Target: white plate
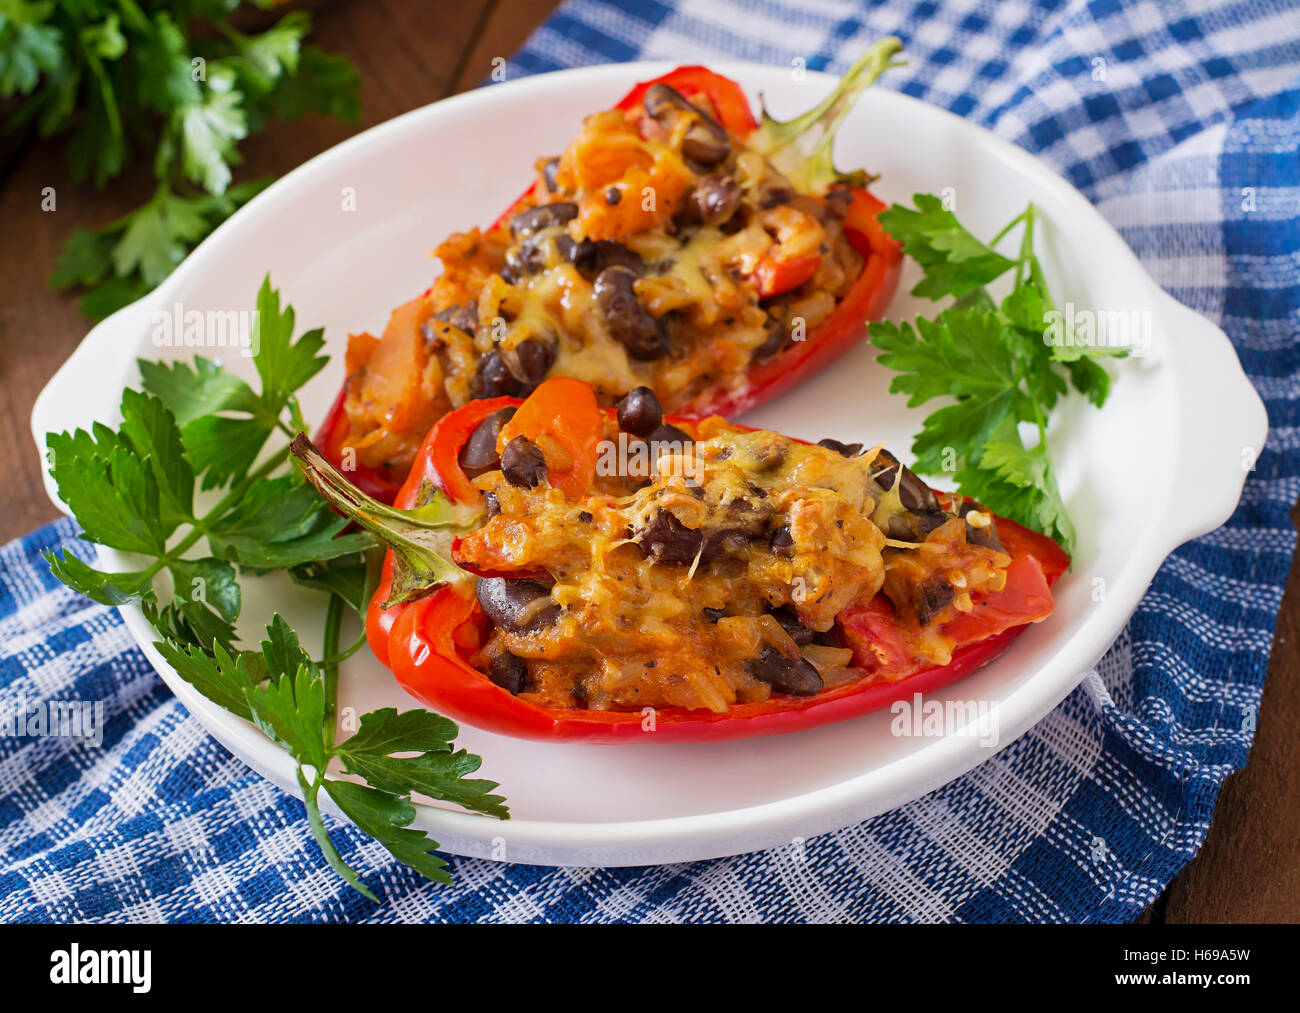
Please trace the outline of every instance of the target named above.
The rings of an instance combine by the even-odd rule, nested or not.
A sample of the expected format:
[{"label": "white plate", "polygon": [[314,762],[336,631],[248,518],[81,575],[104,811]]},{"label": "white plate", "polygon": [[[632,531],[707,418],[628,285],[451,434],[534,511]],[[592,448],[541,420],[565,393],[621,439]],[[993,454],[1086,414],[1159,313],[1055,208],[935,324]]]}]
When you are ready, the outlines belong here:
[{"label": "white plate", "polygon": [[[1074,398],[1061,407],[1051,437],[1066,499],[1079,531],[1075,569],[1058,585],[1057,610],[994,664],[936,695],[936,699],[986,701],[997,708],[1000,749],[1059,704],[1112,643],[1169,551],[1226,521],[1241,494],[1244,455],[1263,445],[1265,412],[1221,330],[1159,290],[1117,234],[1079,193],[1023,151],[944,111],[890,91],[868,93],[843,126],[837,161],[883,173],[874,190],[886,200],[951,190],[959,216],[978,235],[989,235],[1033,200],[1046,216],[1037,247],[1059,300],[1096,310],[1149,312],[1151,354],[1119,363],[1111,402],[1099,413]],[[120,390],[138,381],[135,357],[189,358],[190,350],[155,347],[150,338],[154,311],[180,302],[185,310],[249,309],[265,271],[296,308],[300,327],[325,325],[332,365],[304,392],[307,417],[320,419],[339,384],[347,332],[382,328],[390,309],[424,289],[438,269],[426,254],[448,232],[491,222],[521,191],[537,156],[560,151],[586,114],[614,103],[632,84],[668,70],[662,64],[629,64],[568,71],[487,87],[401,116],[325,152],[275,184],[222,226],[158,290],[96,327],[41,394],[33,413],[34,435],[116,419]],[[417,821],[452,853],[547,864],[635,865],[701,859],[759,849],[846,826],[906,802],[960,775],[992,755],[974,736],[903,737],[890,734],[891,715],[884,712],[809,732],[722,744],[606,747],[553,745],[507,739],[464,726],[460,744],[484,756],[483,775],[500,781],[514,816],[508,823],[425,805]],[[816,379],[744,419],[810,439],[832,436],[906,450],[925,413],[886,393],[890,375],[863,345]],[[169,686],[211,732],[246,763],[296,794],[290,759],[255,729],[210,703],[177,677],[150,645],[154,635],[137,609],[125,608],[126,624]],[[253,641],[274,608],[282,611],[310,646],[321,643],[319,600],[282,579],[247,587],[242,632]],[[727,63],[718,67],[783,116],[810,108],[834,83],[821,73],[794,82],[788,70]],[[343,667],[341,707],[414,706],[383,668],[365,652]],[[909,316],[929,306],[900,294],[890,315]],[[251,360],[227,355],[229,366],[252,377]]]}]

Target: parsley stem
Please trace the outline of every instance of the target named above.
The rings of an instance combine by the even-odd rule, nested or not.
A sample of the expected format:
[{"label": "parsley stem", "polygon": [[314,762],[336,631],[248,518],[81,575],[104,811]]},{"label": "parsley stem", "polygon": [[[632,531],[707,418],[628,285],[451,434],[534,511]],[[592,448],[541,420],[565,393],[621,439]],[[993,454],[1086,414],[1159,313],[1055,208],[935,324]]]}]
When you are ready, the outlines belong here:
[{"label": "parsley stem", "polygon": [[368,641],[364,632],[349,645],[336,653],[324,658],[318,663],[323,666],[335,664],[339,664],[355,655]]},{"label": "parsley stem", "polygon": [[309,785],[300,766],[297,771],[297,779],[302,791],[309,825],[320,849],[328,864],[335,873],[372,901],[378,903],[378,898],[360,881],[355,872],[343,860],[333,843],[324,825],[318,802],[319,791],[325,780],[324,771],[316,771],[314,779]]},{"label": "parsley stem", "polygon": [[323,658],[321,663],[324,698],[324,729],[325,740],[332,745],[334,741],[337,705],[339,672],[337,655],[339,648],[340,635],[344,601],[338,594],[331,594],[325,617],[324,632]]},{"label": "parsley stem", "polygon": [[1035,217],[1035,208],[1031,202],[1023,213],[1024,227],[1019,255],[1017,260],[1014,286],[1019,287],[1022,283],[1025,269],[1033,257],[1033,232]]},{"label": "parsley stem", "polygon": [[144,572],[144,577],[151,577],[164,567],[178,561],[187,550],[208,533],[209,528],[226,514],[244,497],[255,482],[271,473],[288,458],[288,446],[279,450],[261,466],[251,472],[240,482],[231,488],[214,507],[194,522],[186,536],[174,546],[159,556]]},{"label": "parsley stem", "polygon": [[1017,225],[1024,221],[1032,210],[1033,206],[1031,203],[1026,209],[1010,221],[988,244],[990,249],[995,248],[1000,241]]}]

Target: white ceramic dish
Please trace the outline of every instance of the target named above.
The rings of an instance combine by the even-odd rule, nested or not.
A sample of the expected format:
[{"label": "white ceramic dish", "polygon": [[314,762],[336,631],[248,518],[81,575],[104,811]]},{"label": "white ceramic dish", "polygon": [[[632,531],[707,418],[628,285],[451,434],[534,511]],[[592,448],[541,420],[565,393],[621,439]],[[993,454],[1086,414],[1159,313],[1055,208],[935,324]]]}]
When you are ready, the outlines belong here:
[{"label": "white ceramic dish", "polygon": [[[874,191],[887,200],[950,190],[964,223],[987,236],[1032,200],[1045,212],[1039,252],[1060,301],[1094,309],[1149,312],[1151,352],[1121,364],[1110,404],[1099,413],[1074,400],[1062,407],[1052,433],[1065,496],[1079,530],[1075,569],[1058,585],[1058,610],[993,664],[935,696],[937,700],[984,700],[997,708],[1000,749],[1059,704],[1112,643],[1166,555],[1176,546],[1221,524],[1233,511],[1244,479],[1243,454],[1263,445],[1265,412],[1221,330],[1160,291],[1116,233],[1080,194],[1025,152],[946,112],[885,90],[867,94],[840,132],[837,162],[882,173]],[[301,327],[324,325],[333,362],[304,393],[307,416],[320,419],[340,381],[347,332],[382,327],[391,309],[425,287],[438,268],[426,254],[448,232],[490,222],[520,192],[538,154],[559,152],[587,113],[614,103],[631,84],[665,71],[665,64],[630,64],[569,71],[488,87],[409,113],[328,150],[272,186],[217,231],[157,291],[96,327],[41,394],[33,414],[33,435],[115,419],[121,388],[138,380],[135,357],[189,357],[190,350],[153,346],[151,315],[180,301],[186,310],[249,308],[265,271],[297,310]],[[484,756],[483,774],[501,782],[514,816],[508,823],[424,805],[416,821],[453,853],[545,864],[635,865],[701,859],[768,847],[849,825],[933,790],[988,758],[993,750],[968,734],[927,738],[891,736],[887,712],[796,735],[712,745],[589,747],[522,742],[464,727],[460,744]],[[886,393],[889,377],[864,345],[800,389],[748,415],[744,421],[811,438],[833,436],[906,449],[924,414]],[[152,632],[137,609],[126,608],[126,624],[169,686],[215,736],[256,770],[295,793],[292,762],[254,728],[211,704],[176,676],[150,645]],[[788,70],[725,63],[717,66],[782,116],[807,109],[832,86],[826,74],[793,81]],[[242,630],[255,636],[274,608],[285,614],[309,644],[318,643],[323,620],[313,596],[271,578],[247,589]],[[414,706],[384,670],[365,651],[342,670],[341,707]],[[900,293],[890,315],[911,316],[922,304]],[[229,366],[251,377],[251,360],[227,355]]]}]

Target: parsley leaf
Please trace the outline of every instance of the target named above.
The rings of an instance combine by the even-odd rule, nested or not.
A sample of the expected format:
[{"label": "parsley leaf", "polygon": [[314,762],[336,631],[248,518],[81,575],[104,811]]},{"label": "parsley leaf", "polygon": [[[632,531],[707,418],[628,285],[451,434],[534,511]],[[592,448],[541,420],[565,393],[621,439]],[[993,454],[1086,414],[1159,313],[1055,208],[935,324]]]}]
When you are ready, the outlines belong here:
[{"label": "parsley leaf", "polygon": [[[371,785],[399,795],[417,792],[435,799],[451,801],[471,810],[503,818],[507,813],[501,797],[490,793],[497,783],[479,779],[469,780],[464,776],[479,769],[482,759],[463,750],[452,751],[450,741],[459,731],[454,722],[426,711],[398,712],[391,707],[366,714],[357,732],[336,750],[347,771],[364,777]],[[392,752],[422,750],[416,757],[395,757]]]},{"label": "parsley leaf", "polygon": [[65,60],[62,31],[55,25],[48,24],[55,7],[52,0],[36,3],[25,0],[8,0],[0,6],[0,98],[29,94],[36,88],[42,74],[53,74],[59,70]]},{"label": "parsley leaf", "polygon": [[[327,779],[324,784],[326,791],[339,807],[362,831],[379,841],[396,858],[430,880],[447,884],[453,882],[444,860],[431,851],[438,845],[420,831],[404,828],[415,819],[416,811],[407,798],[393,793],[337,779]],[[364,888],[354,883],[364,893]]]},{"label": "parsley leaf", "polygon": [[235,160],[235,144],[247,135],[247,127],[241,93],[234,89],[234,73],[218,65],[209,71],[209,81],[200,101],[178,105],[171,110],[168,131],[174,142],[160,148],[156,165],[160,176],[166,174],[175,155],[173,148],[179,149],[180,171],[185,179],[216,195],[224,193],[232,178],[231,163]]},{"label": "parsley leaf", "polygon": [[74,555],[55,556],[51,551],[47,550],[41,554],[56,578],[75,591],[100,603],[111,606],[118,606],[140,600],[151,592],[151,578],[143,571],[131,571],[112,573],[96,570]]},{"label": "parsley leaf", "polygon": [[929,473],[940,472],[955,453],[958,459],[978,459],[980,449],[1009,416],[1019,417],[1032,411],[1020,382],[1022,363],[1008,342],[1005,325],[993,314],[977,309],[947,309],[933,321],[918,317],[915,325],[873,324],[871,332],[873,342],[882,350],[881,363],[900,373],[891,380],[890,391],[908,394],[908,406],[916,406],[938,396],[957,396],[957,403],[939,409],[927,417],[914,443],[918,470]]},{"label": "parsley leaf", "polygon": [[182,644],[168,639],[154,644],[160,653],[185,681],[222,708],[247,720],[252,720],[252,713],[245,693],[256,685],[249,672],[246,658],[240,654],[233,654],[220,644],[216,644],[211,653],[194,644]]},{"label": "parsley leaf", "polygon": [[140,359],[136,361],[141,372],[145,389],[158,397],[170,407],[180,425],[184,426],[198,418],[229,410],[257,412],[260,406],[259,400],[247,383],[206,358],[197,357],[190,363],[176,361],[169,364]]},{"label": "parsley leaf", "polygon": [[1026,449],[1018,438],[989,442],[976,465],[958,472],[957,479],[962,488],[979,490],[977,498],[984,506],[1029,528],[1050,534],[1065,547],[1073,548],[1076,534],[1062,499],[1045,441]]},{"label": "parsley leaf", "polygon": [[290,11],[254,35],[235,31],[226,20],[240,0],[153,0],[147,5],[60,0],[0,0],[0,99],[15,100],[9,127],[66,139],[65,154],[74,178],[103,186],[139,158],[151,162],[158,186],[154,196],[137,210],[94,231],[79,230],[69,238],[50,280],[51,286],[86,288],[81,311],[97,319],[108,315],[156,286],[189,251],[265,183],[232,185],[240,142],[275,116],[290,118],[312,111],[357,122],[359,78],[348,61],[303,44],[312,24],[308,12]]},{"label": "parsley leaf", "polygon": [[[467,776],[478,770],[481,758],[453,748],[457,724],[430,712],[384,709],[363,715],[355,734],[336,744],[337,664],[362,642],[340,654],[337,640],[344,602],[363,613],[375,584],[378,539],[367,531],[345,532],[349,520],[335,513],[288,461],[288,446],[266,447],[273,433],[297,432],[302,421],[296,393],[326,363],[319,329],[294,338],[295,314],[266,279],[258,294],[258,327],[252,349],[260,391],[206,359],[168,365],[140,362],[144,390],[124,391],[117,431],[99,422],[84,430],[46,435],[48,463],[59,490],[89,540],[141,556],[140,564],[116,573],[99,569],[72,555],[44,555],[53,574],[69,587],[107,605],[137,604],[159,635],[156,647],[178,675],[219,706],[255,724],[294,757],[310,826],[327,862],[344,880],[370,898],[374,896],[332,843],[318,802],[322,788],[361,829],[377,838],[395,857],[441,883],[451,880],[435,841],[408,826],[416,817],[411,792],[498,818],[509,816],[495,782]],[[244,603],[240,575],[286,569],[297,583],[328,592],[324,657],[313,661],[283,617],[274,614],[258,650],[240,649],[237,627]],[[200,513],[195,508],[195,483],[218,490],[216,504]],[[335,762],[368,785],[328,778],[325,770]],[[199,554],[205,537],[211,555]]]},{"label": "parsley leaf", "polygon": [[255,722],[267,736],[284,745],[299,762],[323,771],[327,761],[327,748],[322,736],[325,707],[323,683],[312,665],[300,664],[291,677],[286,672],[283,677],[268,684],[245,688],[245,696]]},{"label": "parsley leaf", "polygon": [[[895,205],[880,215],[880,221],[924,269],[924,278],[912,292],[933,299],[955,296],[957,301],[931,318],[919,317],[914,324],[879,322],[868,325],[882,364],[897,371],[889,389],[907,395],[911,407],[938,397],[955,399],[927,416],[913,444],[917,471],[930,474],[953,472],[961,493],[1003,515],[1051,536],[1072,554],[1076,533],[1062,498],[1046,441],[1049,415],[1071,386],[1099,408],[1108,397],[1110,376],[1097,360],[1106,355],[1124,355],[1124,349],[1089,347],[1051,332],[1057,314],[1032,244],[1037,210],[1031,205],[987,245],[970,234],[936,196],[917,193],[914,209]],[[995,245],[1018,225],[1024,226],[1020,250],[1015,260],[996,252]],[[1014,270],[1012,290],[998,303],[989,295],[986,286]],[[1023,425],[1037,433],[1028,447],[1020,432]]]},{"label": "parsley leaf", "polygon": [[354,67],[344,57],[325,53],[316,46],[304,46],[301,51],[296,73],[281,80],[274,94],[274,112],[280,119],[293,119],[310,112],[331,117],[353,125],[360,121],[360,104],[358,98],[359,78]]},{"label": "parsley leaf", "polygon": [[324,345],[323,330],[318,328],[302,335],[296,342],[292,340],[294,325],[294,310],[288,305],[281,312],[279,293],[271,288],[268,277],[263,283],[257,299],[257,315],[252,337],[256,367],[263,384],[263,401],[271,406],[287,398],[325,366],[328,358],[318,354]]},{"label": "parsley leaf", "polygon": [[206,234],[207,226],[206,219],[195,202],[179,199],[164,186],[158,190],[150,201],[132,214],[112,252],[113,267],[120,276],[128,276],[138,271],[146,287],[157,286],[185,257],[188,244]]},{"label": "parsley leaf", "polygon": [[879,221],[893,237],[903,244],[907,253],[923,267],[925,276],[912,291],[914,295],[934,299],[946,296],[961,296],[986,285],[1014,266],[1014,262],[997,253],[970,234],[935,195],[917,193],[914,197],[915,210],[896,205],[880,213]]},{"label": "parsley leaf", "polygon": [[148,460],[159,488],[160,516],[163,529],[169,536],[179,524],[192,520],[194,474],[190,463],[185,457],[175,417],[159,398],[128,389],[123,395],[121,406],[123,420],[120,432],[126,438],[137,456]]}]

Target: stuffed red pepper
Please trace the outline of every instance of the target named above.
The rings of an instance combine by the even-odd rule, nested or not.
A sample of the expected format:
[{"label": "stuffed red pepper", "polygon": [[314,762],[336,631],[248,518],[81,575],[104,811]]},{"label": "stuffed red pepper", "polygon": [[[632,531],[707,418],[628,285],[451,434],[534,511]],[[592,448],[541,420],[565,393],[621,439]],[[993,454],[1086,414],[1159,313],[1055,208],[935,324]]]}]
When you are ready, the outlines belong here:
[{"label": "stuffed red pepper", "polygon": [[293,445],[307,476],[331,503],[391,546],[367,619],[368,643],[408,692],[438,712],[495,732],[529,738],[597,742],[718,740],[799,730],[864,713],[951,682],[990,660],[1024,629],[1052,612],[1051,586],[1070,563],[1056,543],[966,501],[935,492],[885,450],[824,440],[816,445],[711,418],[697,421],[668,417],[648,387],[632,389],[613,409],[602,409],[591,386],[553,377],[527,398],[478,399],[446,415],[429,432],[393,508],[368,497],[338,473],[303,435]]},{"label": "stuffed red pepper", "polygon": [[435,249],[444,271],[428,291],[395,311],[381,337],[361,334],[350,337],[345,385],[317,439],[325,453],[369,493],[389,502],[405,478],[426,431],[442,415],[475,399],[526,395],[548,376],[567,376],[589,381],[606,408],[637,386],[649,386],[669,411],[695,416],[738,413],[786,389],[860,341],[866,321],[879,318],[896,289],[902,254],[875,218],[884,205],[868,192],[865,172],[838,173],[829,155],[837,127],[862,90],[887,68],[901,44],[889,38],[871,49],[821,105],[789,123],[757,122],[739,85],[702,67],[683,67],[638,86],[613,109],[591,115],[563,154],[538,161],[536,179],[492,227],[453,235]]}]

